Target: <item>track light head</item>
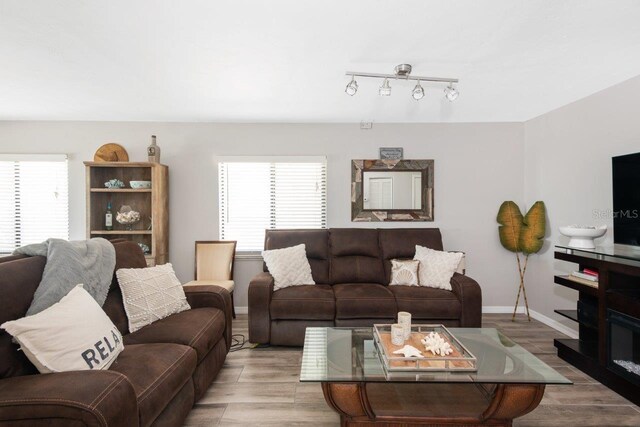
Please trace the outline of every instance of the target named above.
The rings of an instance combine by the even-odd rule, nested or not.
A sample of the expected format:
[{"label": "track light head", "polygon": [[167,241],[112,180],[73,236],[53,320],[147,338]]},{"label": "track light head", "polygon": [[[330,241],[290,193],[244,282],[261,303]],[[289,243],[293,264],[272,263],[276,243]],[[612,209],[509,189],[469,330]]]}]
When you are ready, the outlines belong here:
[{"label": "track light head", "polygon": [[346,85],[345,92],[347,94],[350,96],[354,96],[357,92],[358,88],[358,85],[356,81],[354,76],[352,76],[352,78],[350,82]]},{"label": "track light head", "polygon": [[389,83],[388,78],[385,78],[383,84],[380,86],[379,91],[379,95],[382,96],[390,96],[391,94],[391,87]]},{"label": "track light head", "polygon": [[455,101],[458,97],[459,95],[459,91],[455,88],[454,88],[452,83],[451,83],[445,88],[444,93],[445,91],[445,97],[451,102]]},{"label": "track light head", "polygon": [[418,81],[411,94],[413,98],[417,101],[421,99],[425,96],[424,88],[420,85],[420,81]]}]

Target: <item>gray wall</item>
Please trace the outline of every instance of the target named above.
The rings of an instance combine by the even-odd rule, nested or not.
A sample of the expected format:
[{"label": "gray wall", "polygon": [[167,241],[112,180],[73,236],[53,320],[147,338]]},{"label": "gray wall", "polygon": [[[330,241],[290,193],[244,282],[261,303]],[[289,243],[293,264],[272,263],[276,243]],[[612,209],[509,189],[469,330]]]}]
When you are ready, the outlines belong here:
[{"label": "gray wall", "polygon": [[606,224],[610,228],[605,237],[598,240],[596,244],[612,244],[612,217],[610,213],[612,205],[611,157],[640,151],[640,76],[632,79],[529,121],[525,122],[525,199],[529,205],[538,199],[546,202],[549,219],[548,238],[540,255],[533,256],[527,274],[529,303],[537,311],[574,328],[576,323],[566,322],[552,311],[558,308],[575,308],[578,292],[553,284],[553,274],[577,270],[577,265],[553,260],[553,246],[559,242],[567,243],[568,239],[558,233],[558,226],[571,224],[594,225]]},{"label": "gray wall", "polygon": [[[328,223],[330,227],[441,227],[446,249],[466,251],[468,274],[478,280],[483,288],[484,304],[490,306],[508,306],[513,304],[517,281],[517,272],[511,255],[501,247],[497,237],[495,215],[502,200],[523,201],[524,181],[524,125],[519,123],[466,124],[375,124],[372,130],[361,131],[357,124],[241,124],[110,122],[20,122],[0,122],[0,152],[21,153],[66,153],[70,155],[70,215],[72,239],[84,239],[85,215],[84,172],[82,161],[92,159],[96,148],[106,142],[118,142],[125,146],[132,161],[146,160],[145,151],[151,134],[157,135],[162,152],[162,162],[170,166],[170,258],[181,281],[191,280],[193,273],[193,242],[198,239],[214,239],[218,237],[217,181],[216,158],[220,156],[247,155],[325,155],[328,160]],[[405,158],[435,159],[435,221],[431,223],[350,223],[350,159],[378,158],[378,148],[382,146],[398,146],[398,141],[403,141]],[[240,260],[237,265],[236,305],[246,307],[246,291],[249,280],[262,267],[259,260]]]}]

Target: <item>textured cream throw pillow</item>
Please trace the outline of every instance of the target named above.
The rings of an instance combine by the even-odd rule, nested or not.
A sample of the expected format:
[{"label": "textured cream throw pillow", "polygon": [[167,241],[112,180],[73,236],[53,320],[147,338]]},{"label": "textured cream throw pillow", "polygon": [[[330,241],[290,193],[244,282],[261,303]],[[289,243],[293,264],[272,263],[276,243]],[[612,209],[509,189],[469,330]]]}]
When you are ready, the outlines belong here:
[{"label": "textured cream throw pillow", "polygon": [[3,323],[0,327],[13,336],[27,357],[41,373],[61,372],[78,370],[107,369],[113,362],[124,348],[121,333],[90,294],[79,284],[58,302],[36,314],[19,319]]},{"label": "textured cream throw pillow", "polygon": [[404,260],[392,259],[391,262],[392,266],[391,277],[389,285],[404,285],[415,286],[419,285],[418,271],[419,267],[419,260]]},{"label": "textured cream throw pillow", "polygon": [[306,255],[305,245],[301,244],[296,246],[280,249],[266,250],[261,253],[269,271],[274,278],[274,290],[278,290],[287,287],[299,285],[315,284],[313,279],[310,265]]},{"label": "textured cream throw pillow", "polygon": [[146,268],[119,269],[116,273],[117,278],[123,297],[124,308],[128,318],[129,332],[134,332],[147,325],[176,313],[190,309],[183,287],[177,278],[171,264],[167,264]]},{"label": "textured cream throw pillow", "polygon": [[419,282],[420,286],[432,287],[452,291],[450,283],[451,278],[457,269],[464,254],[460,252],[447,252],[439,251],[417,245],[414,260],[420,261],[419,272]]}]

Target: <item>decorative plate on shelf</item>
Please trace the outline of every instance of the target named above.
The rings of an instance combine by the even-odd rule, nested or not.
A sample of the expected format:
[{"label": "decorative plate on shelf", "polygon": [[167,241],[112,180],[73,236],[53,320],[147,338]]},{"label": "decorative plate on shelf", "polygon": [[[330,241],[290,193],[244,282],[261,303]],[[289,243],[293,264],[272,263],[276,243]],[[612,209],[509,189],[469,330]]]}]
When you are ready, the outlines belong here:
[{"label": "decorative plate on shelf", "polygon": [[116,143],[107,143],[98,148],[98,149],[94,155],[94,161],[97,162],[117,162],[115,161],[125,162],[129,161],[129,157],[127,152],[125,148],[120,145]]}]

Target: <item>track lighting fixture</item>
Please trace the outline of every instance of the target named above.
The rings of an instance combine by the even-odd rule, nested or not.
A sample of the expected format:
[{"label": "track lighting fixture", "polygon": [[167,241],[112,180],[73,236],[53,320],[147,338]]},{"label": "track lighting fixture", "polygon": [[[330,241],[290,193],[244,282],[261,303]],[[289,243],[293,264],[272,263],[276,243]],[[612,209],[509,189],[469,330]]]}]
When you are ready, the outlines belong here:
[{"label": "track lighting fixture", "polygon": [[382,96],[390,96],[391,94],[391,88],[389,82],[387,78],[385,78],[383,84],[380,86],[379,91],[379,95]]},{"label": "track lighting fixture", "polygon": [[444,93],[445,91],[445,97],[451,102],[455,101],[459,95],[459,93],[457,89],[453,87],[453,86],[452,82],[445,88]]},{"label": "track lighting fixture", "polygon": [[375,78],[384,79],[383,83],[379,88],[379,96],[391,96],[391,88],[389,79],[414,81],[418,82],[411,92],[412,99],[419,100],[425,97],[425,93],[424,89],[421,85],[421,81],[440,83],[449,83],[445,90],[445,97],[451,102],[455,101],[459,95],[459,91],[452,84],[458,83],[458,79],[452,78],[431,77],[417,76],[411,76],[412,66],[409,64],[398,64],[394,70],[395,74],[368,73],[347,71],[346,75],[351,76],[351,80],[346,86],[345,91],[348,95],[353,96],[357,93],[358,87],[355,77]]},{"label": "track lighting fixture", "polygon": [[424,90],[420,84],[420,80],[418,82],[412,91],[412,97],[417,101],[421,99],[425,96],[425,94]]},{"label": "track lighting fixture", "polygon": [[346,93],[350,96],[351,96],[355,95],[358,89],[358,85],[356,81],[354,76],[352,76],[352,80],[346,85],[345,92]]}]

